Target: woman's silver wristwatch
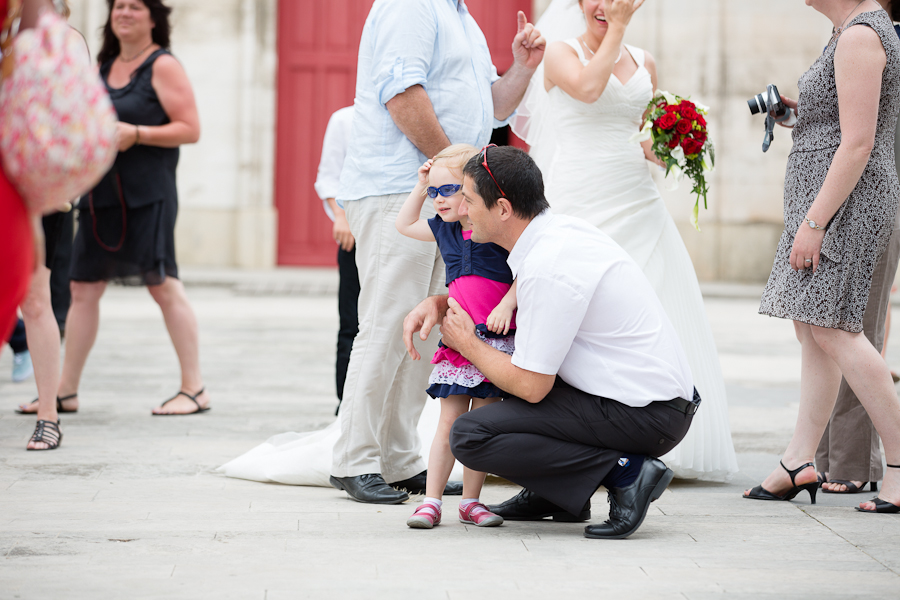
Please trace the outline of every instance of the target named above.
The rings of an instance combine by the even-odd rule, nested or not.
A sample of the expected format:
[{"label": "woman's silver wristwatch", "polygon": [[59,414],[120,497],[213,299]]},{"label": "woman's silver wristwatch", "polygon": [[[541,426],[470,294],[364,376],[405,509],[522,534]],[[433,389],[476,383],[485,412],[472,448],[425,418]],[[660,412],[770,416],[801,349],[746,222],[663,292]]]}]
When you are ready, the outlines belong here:
[{"label": "woman's silver wristwatch", "polygon": [[804,220],[809,226],[811,228],[817,230],[823,230],[826,228],[825,227],[817,225],[815,221],[812,220],[805,216]]}]

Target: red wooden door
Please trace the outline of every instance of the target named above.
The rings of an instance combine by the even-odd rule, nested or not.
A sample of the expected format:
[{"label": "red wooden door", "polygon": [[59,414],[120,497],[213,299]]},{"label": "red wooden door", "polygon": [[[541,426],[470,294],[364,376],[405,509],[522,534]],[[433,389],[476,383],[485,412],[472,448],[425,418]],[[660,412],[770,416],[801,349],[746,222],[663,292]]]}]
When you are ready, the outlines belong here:
[{"label": "red wooden door", "polygon": [[275,199],[278,212],[278,263],[284,265],[335,265],[337,248],[331,236],[331,224],[313,187],[328,119],[335,110],[353,104],[358,48],[362,29],[373,0],[280,0],[278,19],[278,88]]},{"label": "red wooden door", "polygon": [[[342,107],[352,105],[354,97],[358,46],[365,20],[374,0],[280,0],[278,14],[278,71],[275,194],[275,202],[278,212],[278,265],[335,266],[336,245],[331,236],[331,223],[325,214],[313,187],[328,119],[333,112]],[[531,16],[531,0],[469,0],[465,3],[485,34],[495,64],[501,74],[513,63],[510,47],[516,31],[516,11],[521,10]]]}]

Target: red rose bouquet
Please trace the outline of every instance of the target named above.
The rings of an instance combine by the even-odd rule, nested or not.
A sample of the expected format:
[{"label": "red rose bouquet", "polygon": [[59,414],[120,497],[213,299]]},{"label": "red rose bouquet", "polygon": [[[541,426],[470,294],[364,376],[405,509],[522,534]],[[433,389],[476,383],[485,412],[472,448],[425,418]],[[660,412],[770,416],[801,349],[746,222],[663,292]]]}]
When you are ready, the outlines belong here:
[{"label": "red rose bouquet", "polygon": [[714,146],[708,138],[706,118],[708,108],[664,91],[658,91],[648,105],[643,125],[639,133],[632,137],[632,141],[641,142],[652,139],[652,151],[666,166],[666,176],[670,182],[669,189],[676,189],[680,181],[686,176],[694,183],[692,191],[697,197],[691,219],[693,225],[699,232],[698,217],[701,196],[706,209],[708,188],[706,175],[713,170],[715,162]]}]

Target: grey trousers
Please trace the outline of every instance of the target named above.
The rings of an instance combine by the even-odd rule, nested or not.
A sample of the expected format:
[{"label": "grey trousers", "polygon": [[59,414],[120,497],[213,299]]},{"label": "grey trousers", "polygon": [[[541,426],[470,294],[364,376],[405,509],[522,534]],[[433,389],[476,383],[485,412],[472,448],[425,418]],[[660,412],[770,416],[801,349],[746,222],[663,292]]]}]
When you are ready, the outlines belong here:
[{"label": "grey trousers", "polygon": [[[816,457],[817,471],[828,471],[830,479],[862,481],[880,481],[883,477],[883,471],[879,437],[869,416],[846,381],[842,379],[836,403],[828,425],[818,447]],[[900,256],[900,229],[894,229],[888,247],[882,255],[874,270],[869,297],[864,316],[864,334],[877,349],[881,351],[885,336],[885,319],[889,301],[890,292],[897,269]]]},{"label": "grey trousers", "polygon": [[[425,391],[433,367],[429,360],[437,348],[437,336],[432,335],[426,343],[413,336],[423,360],[413,361],[407,354],[402,335],[404,317],[427,296],[445,293],[444,278],[445,266],[435,243],[418,241],[401,235],[394,224],[408,193],[369,197],[345,203],[345,213],[356,242],[356,257],[360,286],[358,305],[359,330],[352,346],[340,411],[341,433],[334,447],[331,474],[337,477],[350,477],[380,472],[388,483],[404,480],[425,470],[426,466],[421,457],[417,424],[427,398]],[[434,207],[427,201],[420,215],[425,218],[434,216]]]}]

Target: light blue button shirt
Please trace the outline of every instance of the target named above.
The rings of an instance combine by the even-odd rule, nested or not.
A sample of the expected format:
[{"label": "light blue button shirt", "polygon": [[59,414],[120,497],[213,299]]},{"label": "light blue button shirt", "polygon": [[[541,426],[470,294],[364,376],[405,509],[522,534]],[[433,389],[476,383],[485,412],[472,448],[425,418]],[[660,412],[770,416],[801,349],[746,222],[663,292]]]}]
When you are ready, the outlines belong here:
[{"label": "light blue button shirt", "polygon": [[507,124],[494,118],[491,84],[500,77],[492,63],[485,37],[461,0],[376,0],[367,18],[360,43],[354,115],[350,145],[341,175],[339,201],[357,200],[365,197],[409,192],[415,187],[418,169],[426,158],[395,125],[385,105],[394,96],[417,84],[424,87],[432,103],[439,122],[451,143],[468,143],[480,148],[489,142],[492,129]]}]

